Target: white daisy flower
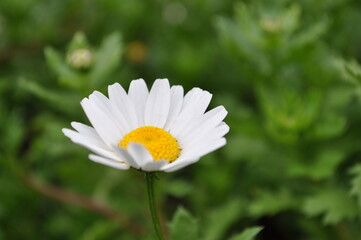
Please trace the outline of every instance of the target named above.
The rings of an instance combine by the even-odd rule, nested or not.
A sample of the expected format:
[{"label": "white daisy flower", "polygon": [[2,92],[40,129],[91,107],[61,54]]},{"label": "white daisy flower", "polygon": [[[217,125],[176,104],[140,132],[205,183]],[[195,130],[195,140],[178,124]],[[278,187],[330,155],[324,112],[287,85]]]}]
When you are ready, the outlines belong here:
[{"label": "white daisy flower", "polygon": [[184,96],[183,86],[170,86],[167,79],[157,79],[149,92],[144,79],[131,81],[128,95],[118,82],[108,87],[109,98],[97,91],[93,92],[89,97],[82,100],[81,104],[93,127],[76,122],[70,123],[75,130],[63,129],[63,133],[74,142],[85,147],[94,153],[89,155],[90,160],[115,168],[123,170],[131,167],[149,172],[154,171],[160,171],[171,172],[196,162],[203,156],[225,145],[227,140],[223,137],[229,130],[229,126],[222,121],[228,113],[223,106],[219,106],[207,112],[206,111],[212,97],[210,93],[199,88],[194,88]]}]

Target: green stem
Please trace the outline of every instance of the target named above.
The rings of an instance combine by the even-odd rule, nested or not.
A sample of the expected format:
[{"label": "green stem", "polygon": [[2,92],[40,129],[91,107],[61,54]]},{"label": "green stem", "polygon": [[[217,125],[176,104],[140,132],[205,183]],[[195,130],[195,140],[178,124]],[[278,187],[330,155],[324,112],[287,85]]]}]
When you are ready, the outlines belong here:
[{"label": "green stem", "polygon": [[151,214],[154,227],[155,230],[159,240],[165,240],[160,223],[158,214],[155,202],[154,195],[154,180],[155,176],[154,173],[150,172],[145,172],[145,176],[147,184],[147,190],[148,194],[149,206]]}]

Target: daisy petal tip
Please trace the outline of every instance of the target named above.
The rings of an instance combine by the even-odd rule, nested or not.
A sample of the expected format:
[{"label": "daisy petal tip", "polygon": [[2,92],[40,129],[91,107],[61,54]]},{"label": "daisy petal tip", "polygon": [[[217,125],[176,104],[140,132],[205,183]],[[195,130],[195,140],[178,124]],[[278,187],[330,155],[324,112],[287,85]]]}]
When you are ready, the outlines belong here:
[{"label": "daisy petal tip", "polygon": [[62,128],[62,131],[65,136],[70,137],[70,136],[74,131],[70,129],[66,128]]},{"label": "daisy petal tip", "polygon": [[89,98],[86,97],[84,98],[80,101],[80,103],[83,107],[86,103],[87,105],[89,101]]},{"label": "daisy petal tip", "polygon": [[222,111],[225,111],[228,115],[228,112],[224,106],[225,105],[221,105],[218,107],[220,107]]},{"label": "daisy petal tip", "polygon": [[169,85],[169,81],[168,78],[158,78],[160,79],[156,79],[155,82],[161,82],[168,83]]},{"label": "daisy petal tip", "polygon": [[214,151],[223,147],[226,145],[227,141],[225,137],[222,137],[220,140],[220,142],[218,146],[218,147],[213,150]]},{"label": "daisy petal tip", "polygon": [[163,78],[161,79],[156,79],[153,84],[153,86],[162,85],[160,86],[165,87],[170,88],[170,84],[168,79],[167,78]]},{"label": "daisy petal tip", "polygon": [[120,85],[120,84],[116,82],[117,83],[114,83],[110,85],[109,85],[107,89],[108,89],[108,93],[113,89],[119,87]]},{"label": "daisy petal tip", "polygon": [[129,165],[126,164],[122,162],[115,161],[102,157],[99,156],[94,154],[89,154],[88,157],[91,161],[107,166],[117,169],[121,170],[125,170],[129,169]]},{"label": "daisy petal tip", "polygon": [[75,129],[80,125],[81,125],[81,123],[74,121],[73,122],[72,121],[70,125]]},{"label": "daisy petal tip", "polygon": [[102,93],[98,91],[95,91],[89,95],[89,99],[92,100],[98,99],[104,97],[104,93],[103,95]]},{"label": "daisy petal tip", "polygon": [[225,129],[226,127],[224,135],[226,135],[230,130],[230,129],[229,125],[225,124]]},{"label": "daisy petal tip", "polygon": [[146,86],[146,83],[144,79],[143,78],[139,78],[139,79],[132,80],[131,83],[132,85],[132,83],[135,84],[145,84]]}]

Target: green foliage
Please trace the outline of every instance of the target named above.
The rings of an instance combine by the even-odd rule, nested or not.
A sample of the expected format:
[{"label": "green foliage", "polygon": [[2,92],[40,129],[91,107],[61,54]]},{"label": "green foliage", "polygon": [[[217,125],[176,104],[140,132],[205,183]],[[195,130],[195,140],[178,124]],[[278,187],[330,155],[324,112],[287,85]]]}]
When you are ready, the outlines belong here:
[{"label": "green foliage", "polygon": [[251,227],[253,228],[249,228],[245,229],[242,233],[236,235],[229,239],[230,240],[253,240],[256,235],[262,230],[262,227]]},{"label": "green foliage", "polygon": [[51,70],[59,76],[59,82],[63,85],[67,87],[77,89],[81,89],[83,85],[86,80],[84,76],[74,70],[64,61],[64,57],[60,55],[57,51],[50,47],[45,48],[45,56],[47,60],[47,62]]},{"label": "green foliage", "polygon": [[312,216],[323,215],[323,222],[326,224],[334,224],[344,220],[354,219],[357,215],[357,207],[354,201],[348,195],[343,189],[337,188],[330,188],[321,190],[314,195],[306,199],[304,206],[304,210],[307,215]]},{"label": "green foliage", "polygon": [[91,71],[89,77],[90,83],[92,88],[96,88],[102,86],[104,79],[106,79],[111,72],[113,72],[120,62],[120,57],[122,52],[121,41],[119,33],[113,33],[104,39],[98,51],[95,55],[95,59],[94,66]]},{"label": "green foliage", "polygon": [[351,195],[357,197],[359,206],[361,206],[361,165],[359,164],[357,164],[357,165],[351,168],[350,173],[354,176],[351,182]]},{"label": "green foliage", "polygon": [[257,217],[265,215],[272,215],[277,213],[291,208],[295,206],[297,202],[292,196],[288,189],[281,189],[280,191],[266,192],[262,192],[258,194],[256,199],[249,204],[248,210],[250,215]]},{"label": "green foliage", "polygon": [[[121,172],[87,161],[89,151],[71,143],[61,132],[72,120],[89,124],[79,102],[95,90],[105,93],[108,85],[118,81],[126,90],[131,79],[144,78],[149,85],[157,78],[169,78],[172,85],[182,85],[186,91],[199,86],[213,94],[211,106],[224,105],[228,112],[226,121],[230,128],[225,147],[203,158],[197,163],[171,174],[159,174],[160,181],[156,181],[160,211],[163,221],[173,239],[238,240],[242,239],[313,240],[357,240],[361,234],[361,150],[361,64],[361,32],[354,29],[361,20],[361,5],[357,0],[297,1],[286,0],[276,1],[155,1],[76,1],[0,0],[0,239],[116,239],[129,240],[154,238],[148,211],[143,176],[136,171]],[[186,206],[175,211],[178,206]]]},{"label": "green foliage", "polygon": [[180,207],[181,208],[178,208],[174,215],[172,220],[169,224],[170,233],[172,240],[176,240],[199,239],[199,230],[198,221],[186,210],[184,208]]},{"label": "green foliage", "polygon": [[224,205],[210,213],[209,216],[208,224],[206,224],[205,239],[210,240],[224,239],[223,235],[224,236],[230,226],[240,219],[243,211],[242,206],[239,200],[234,199],[224,204]]}]

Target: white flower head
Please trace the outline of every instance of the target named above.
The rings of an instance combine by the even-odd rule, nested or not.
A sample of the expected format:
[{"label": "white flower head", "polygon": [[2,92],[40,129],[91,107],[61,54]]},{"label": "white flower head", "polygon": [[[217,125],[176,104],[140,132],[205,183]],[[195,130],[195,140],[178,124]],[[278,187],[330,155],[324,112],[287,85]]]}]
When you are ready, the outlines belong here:
[{"label": "white flower head", "polygon": [[131,167],[145,171],[160,171],[171,172],[196,162],[203,156],[225,145],[227,140],[223,137],[229,130],[229,126],[222,121],[228,113],[223,106],[219,106],[207,112],[206,111],[212,97],[210,93],[199,88],[193,88],[184,96],[183,86],[170,86],[168,79],[157,79],[149,91],[144,80],[140,79],[131,81],[128,93],[118,83],[108,86],[109,98],[96,91],[80,102],[93,127],[76,122],[70,123],[75,130],[63,129],[63,133],[75,143],[82,145],[94,153],[89,155],[90,160],[118,169],[125,170]]}]

